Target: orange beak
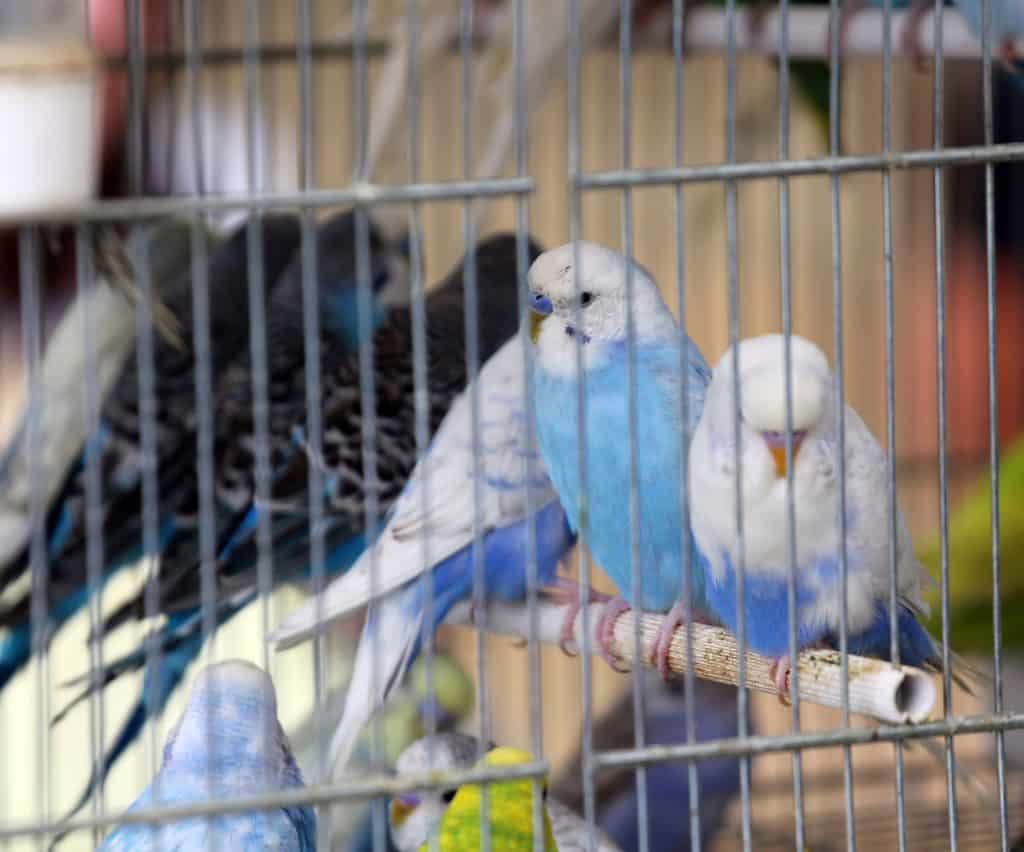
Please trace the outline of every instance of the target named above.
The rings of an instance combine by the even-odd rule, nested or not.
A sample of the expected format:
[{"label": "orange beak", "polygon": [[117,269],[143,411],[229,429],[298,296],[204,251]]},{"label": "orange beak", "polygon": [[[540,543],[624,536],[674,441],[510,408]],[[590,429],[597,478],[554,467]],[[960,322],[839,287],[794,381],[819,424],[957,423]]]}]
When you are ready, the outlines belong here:
[{"label": "orange beak", "polygon": [[390,803],[390,816],[391,824],[396,828],[402,824],[415,809],[418,803],[411,801],[403,796],[395,796]]},{"label": "orange beak", "polygon": [[[770,436],[766,436],[768,447],[774,461],[777,476],[781,479],[786,478],[787,472],[787,466],[785,442],[783,437],[774,434]],[[792,441],[792,450],[794,461],[804,438],[804,433],[794,433]]]}]

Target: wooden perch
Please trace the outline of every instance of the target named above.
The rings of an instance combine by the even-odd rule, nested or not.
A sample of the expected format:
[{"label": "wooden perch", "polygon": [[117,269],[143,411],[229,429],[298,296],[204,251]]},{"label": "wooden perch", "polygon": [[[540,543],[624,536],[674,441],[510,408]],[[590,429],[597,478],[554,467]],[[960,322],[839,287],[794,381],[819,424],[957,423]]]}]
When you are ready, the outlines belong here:
[{"label": "wooden perch", "polygon": [[[936,689],[932,676],[919,669],[907,666],[898,669],[883,661],[849,654],[849,710],[889,723],[917,723],[925,721],[930,715],[936,700]],[[697,677],[737,685],[738,650],[735,639],[727,629],[692,623],[694,673]],[[801,653],[797,659],[799,700],[836,708],[842,707],[840,653],[833,651],[814,650]],[[490,632],[524,638],[530,634],[530,616],[527,606],[494,603],[486,607],[485,624]],[[558,644],[565,606],[541,600],[537,608],[537,639],[543,643]],[[777,688],[769,674],[770,658],[748,651],[746,655],[745,685],[751,689],[774,694]],[[627,666],[634,660],[634,611],[620,615],[614,626],[613,653]],[[644,664],[649,665],[648,659],[663,616],[644,612],[640,617]],[[674,634],[669,657],[671,670],[681,675],[686,669],[687,629],[681,626]],[[448,615],[445,623],[466,626],[472,624],[468,603],[459,603]],[[591,604],[590,623],[595,628],[603,611],[604,604]],[[582,647],[582,610],[574,623],[577,647]],[[594,637],[590,644],[591,651],[597,654],[597,643]]]}]

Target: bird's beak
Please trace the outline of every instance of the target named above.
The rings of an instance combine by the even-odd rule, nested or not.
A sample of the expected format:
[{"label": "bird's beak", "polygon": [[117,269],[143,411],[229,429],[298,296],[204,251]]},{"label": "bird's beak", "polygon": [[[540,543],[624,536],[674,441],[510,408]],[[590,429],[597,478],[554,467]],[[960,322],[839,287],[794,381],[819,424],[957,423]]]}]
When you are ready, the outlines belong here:
[{"label": "bird's beak", "polygon": [[419,803],[419,797],[412,794],[401,794],[392,798],[390,805],[390,820],[392,825],[396,828],[400,826],[416,808]]},{"label": "bird's beak", "polygon": [[[784,480],[787,475],[787,466],[785,442],[785,437],[783,433],[772,432],[762,433],[773,459],[777,477]],[[792,447],[793,459],[795,460],[806,433],[801,431],[792,433]]]},{"label": "bird's beak", "polygon": [[545,316],[531,309],[529,316],[529,333],[532,344],[536,344],[538,340],[540,332]]}]

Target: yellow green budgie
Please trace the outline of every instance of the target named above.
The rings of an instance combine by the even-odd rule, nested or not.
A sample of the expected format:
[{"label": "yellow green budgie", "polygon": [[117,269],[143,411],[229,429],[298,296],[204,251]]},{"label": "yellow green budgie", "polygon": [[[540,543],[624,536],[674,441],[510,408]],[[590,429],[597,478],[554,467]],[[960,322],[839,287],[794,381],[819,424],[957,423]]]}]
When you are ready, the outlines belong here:
[{"label": "yellow green budgie", "polygon": [[[488,783],[488,821],[490,829],[490,847],[493,852],[533,852],[533,782],[528,778]],[[442,818],[438,838],[440,852],[474,852],[481,848],[481,784],[466,784],[457,790]],[[532,762],[532,756],[527,752],[508,747],[498,747],[487,753],[478,765],[493,767],[520,765]],[[541,808],[544,830],[544,852],[558,852],[547,811]],[[429,851],[429,842],[420,847],[421,852]]]},{"label": "yellow green budgie", "polygon": [[[992,648],[992,562],[990,480],[987,470],[966,496],[951,507],[949,523],[950,644],[959,652],[991,654]],[[1024,553],[1024,439],[1017,439],[1002,455],[999,467],[1001,586],[1001,607],[1004,649],[1024,651],[1024,575],[1017,563],[1020,554]],[[937,535],[919,548],[918,557],[936,579],[940,576],[940,542]],[[937,636],[941,628],[941,612],[934,606],[929,627]],[[938,602],[938,588],[933,601]]]}]

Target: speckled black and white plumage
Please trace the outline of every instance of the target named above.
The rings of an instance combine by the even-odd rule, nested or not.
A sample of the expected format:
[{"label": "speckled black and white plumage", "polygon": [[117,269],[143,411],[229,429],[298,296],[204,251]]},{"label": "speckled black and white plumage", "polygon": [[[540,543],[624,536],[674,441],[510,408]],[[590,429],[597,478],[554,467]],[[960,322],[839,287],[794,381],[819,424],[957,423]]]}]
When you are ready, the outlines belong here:
[{"label": "speckled black and white plumage", "polygon": [[[173,524],[179,503],[194,479],[196,414],[196,352],[193,337],[192,265],[186,260],[178,274],[182,282],[171,287],[167,307],[180,325],[184,346],[155,336],[153,362],[155,382],[154,425],[161,518],[164,526]],[[137,355],[130,355],[101,409],[101,444],[99,452],[105,570],[109,572],[139,557],[142,546],[142,515],[141,398]],[[46,519],[49,568],[47,594],[58,626],[85,601],[83,586],[87,583],[85,506],[86,502],[86,472],[83,460],[73,467],[52,503]],[[247,229],[244,225],[209,255],[208,270],[211,378],[214,383],[249,340],[248,298]],[[264,266],[268,278],[277,278],[298,244],[298,222],[292,217],[265,217],[262,232]],[[0,612],[0,624],[14,630],[27,629],[31,600],[27,592]],[[0,569],[0,588],[14,581],[29,567],[28,549]],[[7,667],[6,647],[0,651],[0,687],[17,668]]]}]

